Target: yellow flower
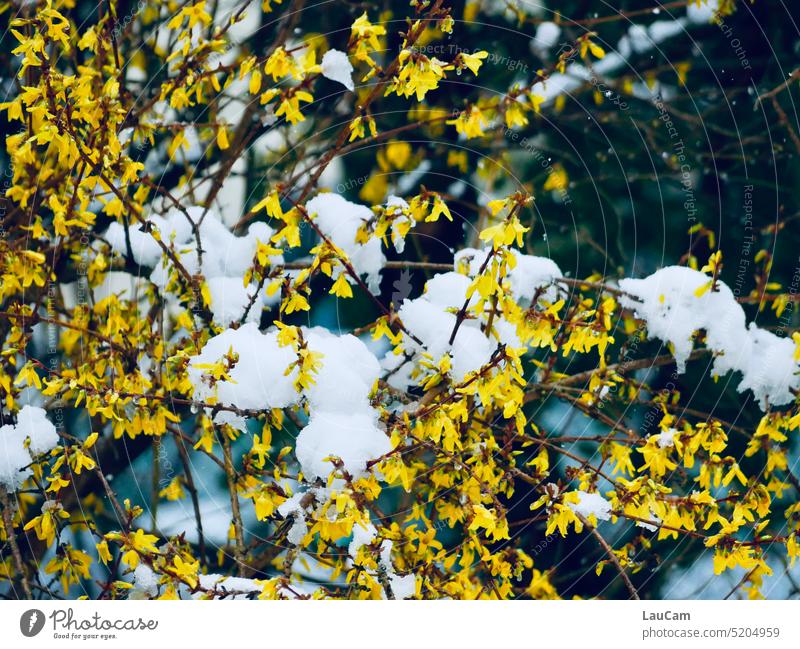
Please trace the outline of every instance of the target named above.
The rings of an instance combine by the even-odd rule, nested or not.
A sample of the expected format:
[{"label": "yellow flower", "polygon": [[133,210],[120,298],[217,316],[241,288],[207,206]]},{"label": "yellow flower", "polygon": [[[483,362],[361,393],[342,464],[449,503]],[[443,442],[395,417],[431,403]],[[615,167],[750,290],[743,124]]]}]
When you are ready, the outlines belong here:
[{"label": "yellow flower", "polygon": [[264,73],[272,75],[274,81],[277,81],[287,76],[292,76],[296,78],[300,75],[293,57],[286,52],[282,45],[273,52],[267,60],[264,66]]},{"label": "yellow flower", "polygon": [[590,38],[594,33],[590,33],[580,39],[580,54],[581,58],[585,58],[589,50],[596,58],[601,59],[605,57],[605,53],[604,49],[592,41]]},{"label": "yellow flower", "polygon": [[669,459],[669,455],[672,450],[672,447],[661,447],[658,442],[659,437],[655,435],[651,435],[648,439],[645,445],[637,450],[644,456],[644,465],[638,470],[641,471],[649,470],[651,474],[654,478],[659,478],[665,474],[668,470],[671,471],[677,467],[676,463]]},{"label": "yellow flower", "polygon": [[389,87],[386,94],[395,91],[399,96],[410,97],[415,94],[417,101],[422,101],[430,90],[437,88],[440,80],[445,76],[444,69],[442,62],[435,58],[430,58],[420,55],[412,55],[409,50],[404,50],[399,57],[403,64],[398,74]]},{"label": "yellow flower", "polygon": [[60,574],[59,578],[64,592],[66,593],[69,589],[70,584],[78,583],[82,578],[87,579],[90,577],[89,570],[91,563],[91,559],[85,552],[69,547],[63,553],[59,552],[56,556],[52,558],[45,568],[46,574]]},{"label": "yellow flower", "polygon": [[292,291],[289,295],[287,299],[282,302],[281,307],[281,311],[286,313],[287,315],[297,311],[307,311],[311,308],[305,297],[297,291]]},{"label": "yellow flower", "polygon": [[300,101],[307,102],[313,101],[313,96],[309,93],[305,91],[292,89],[285,94],[282,99],[278,108],[275,112],[276,117],[280,117],[284,116],[289,123],[295,124],[305,120],[305,116],[300,112]]},{"label": "yellow flower", "polygon": [[548,191],[552,190],[559,191],[563,191],[567,189],[569,182],[568,176],[564,168],[559,165],[554,165],[551,169],[545,182],[543,188]]},{"label": "yellow flower", "polygon": [[281,5],[283,0],[262,0],[261,5],[263,13],[270,13],[273,11],[272,6],[272,2]]},{"label": "yellow flower", "polygon": [[188,28],[191,29],[199,23],[206,25],[210,24],[212,20],[211,16],[205,11],[205,0],[200,0],[200,2],[185,7],[169,21],[168,26],[171,29],[176,29],[182,25],[184,18],[188,19]]},{"label": "yellow flower", "polygon": [[524,126],[528,124],[528,120],[522,103],[513,99],[506,105],[505,114],[505,120],[507,128],[512,128],[516,126]]},{"label": "yellow flower", "polygon": [[346,274],[342,272],[333,284],[329,292],[341,298],[349,298],[353,297],[353,292],[351,287],[347,280]]},{"label": "yellow flower", "polygon": [[67,480],[63,479],[60,474],[57,473],[47,478],[47,479],[50,484],[45,491],[56,493],[71,483]]},{"label": "yellow flower", "polygon": [[632,448],[628,446],[614,442],[610,443],[610,453],[615,465],[611,475],[621,472],[624,475],[634,475],[634,467],[631,461]]},{"label": "yellow flower", "polygon": [[168,485],[159,491],[159,497],[164,498],[170,501],[176,501],[185,498],[185,492],[183,488],[182,480],[180,476],[179,476],[172,479]]},{"label": "yellow flower", "polygon": [[196,588],[198,581],[197,576],[199,568],[199,561],[185,560],[180,556],[176,555],[173,560],[171,571],[181,580],[188,584],[192,588]]},{"label": "yellow flower", "polygon": [[481,529],[485,529],[485,534],[495,540],[509,538],[508,533],[508,526],[504,519],[498,517],[494,510],[488,509],[482,505],[473,505],[473,517],[468,529],[471,531],[477,531]]},{"label": "yellow flower", "polygon": [[[559,503],[553,505],[552,511],[548,519],[548,524],[544,534],[549,537],[557,528],[562,537],[566,537],[570,525],[573,525],[576,533],[580,533],[583,529],[583,524],[572,509],[569,506]],[[576,492],[565,494],[565,500],[569,500],[574,503],[577,503],[579,499]]]},{"label": "yellow flower", "polygon": [[106,539],[122,540],[123,546],[127,549],[122,556],[122,561],[132,568],[136,568],[140,561],[140,554],[147,554],[156,553],[157,549],[154,543],[158,540],[157,536],[145,533],[140,527],[131,535],[121,535],[117,533],[113,533],[106,535]]},{"label": "yellow flower", "polygon": [[370,22],[365,11],[361,16],[354,21],[351,27],[351,37],[355,39],[355,59],[366,62],[374,66],[374,62],[369,55],[369,54],[382,48],[378,37],[386,35],[386,29],[381,25],[375,25]]},{"label": "yellow flower", "polygon": [[97,554],[98,552],[98,557],[102,563],[107,565],[113,558],[111,554],[106,539],[96,544]]},{"label": "yellow flower", "polygon": [[480,137],[483,133],[483,129],[487,124],[483,114],[479,108],[473,105],[463,111],[455,118],[447,121],[447,124],[455,126],[458,133],[465,135],[467,138]]},{"label": "yellow flower", "polygon": [[485,51],[479,51],[471,54],[463,52],[459,53],[458,58],[458,62],[469,69],[473,74],[477,75],[484,59],[488,58],[488,53]]},{"label": "yellow flower", "polygon": [[365,117],[359,116],[352,120],[349,126],[350,134],[349,139],[350,143],[356,139],[365,137],[365,126],[368,126],[371,136],[374,137],[377,135],[377,129],[374,119],[369,115]]},{"label": "yellow flower", "polygon": [[530,230],[529,228],[522,226],[515,214],[508,221],[492,226],[486,228],[480,234],[480,240],[485,241],[491,241],[495,249],[505,246],[509,246],[516,241],[517,245],[521,247],[523,244],[523,235]]},{"label": "yellow flower", "polygon": [[448,207],[438,194],[434,196],[434,198],[431,213],[425,219],[426,222],[436,222],[442,214],[450,221],[453,220],[452,216]]},{"label": "yellow flower", "polygon": [[42,508],[42,513],[28,522],[23,529],[26,531],[33,529],[38,539],[45,542],[47,546],[51,545],[55,539],[56,534],[58,530],[57,525],[57,518],[69,519],[69,514],[58,504],[53,501],[46,501]]}]

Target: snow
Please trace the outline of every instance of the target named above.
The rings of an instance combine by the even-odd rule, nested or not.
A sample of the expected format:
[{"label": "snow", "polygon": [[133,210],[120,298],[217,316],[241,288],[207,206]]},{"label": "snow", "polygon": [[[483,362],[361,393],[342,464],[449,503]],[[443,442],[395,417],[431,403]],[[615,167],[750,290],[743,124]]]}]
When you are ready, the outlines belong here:
[{"label": "snow", "polygon": [[392,447],[389,439],[377,425],[377,415],[363,412],[347,413],[323,411],[312,415],[308,425],[301,431],[296,440],[295,452],[306,476],[310,478],[326,478],[334,466],[326,458],[333,455],[340,457],[344,466],[357,479],[366,474],[366,463],[391,451]]},{"label": "snow", "polygon": [[321,365],[317,372],[314,383],[306,392],[311,415],[308,425],[299,433],[296,444],[296,454],[306,475],[323,478],[329,474],[333,465],[324,458],[334,455],[342,459],[345,469],[356,478],[365,475],[367,462],[391,451],[390,440],[378,426],[378,415],[369,402],[369,395],[380,374],[380,364],[362,341],[351,335],[337,336],[321,328],[303,329],[310,349],[323,354]]},{"label": "snow", "polygon": [[[723,295],[723,289],[719,292],[708,292],[699,299],[694,292],[709,282],[709,277],[703,273],[684,267],[665,267],[644,279],[622,279],[618,284],[624,292],[638,298],[639,302],[624,297],[621,301],[625,307],[634,309],[637,316],[646,321],[649,335],[673,344],[673,353],[680,372],[684,372],[686,362],[693,348],[692,337],[695,331],[712,325],[720,315],[720,309],[727,305],[727,298],[733,299],[733,295]],[[734,300],[730,309],[722,313],[723,317],[737,318],[743,328],[745,318],[743,310]]]},{"label": "snow", "polygon": [[800,389],[800,378],[797,374],[799,368],[794,356],[795,345],[793,341],[759,328],[753,322],[747,327],[745,314],[729,287],[723,281],[717,281],[717,291],[707,290],[701,295],[696,294],[712,279],[704,273],[685,267],[671,266],[662,269],[643,279],[622,279],[618,285],[628,295],[621,298],[622,305],[633,310],[637,317],[645,321],[649,336],[671,344],[678,371],[683,374],[693,346],[693,333],[702,329],[706,334],[706,346],[715,353],[714,372],[719,376],[731,371],[741,372],[742,379],[738,386],[738,392],[751,390],[763,409],[769,404],[776,406],[786,405],[794,400],[792,390]]},{"label": "snow", "polygon": [[321,62],[321,68],[323,76],[331,80],[336,81],[345,86],[348,90],[353,91],[354,87],[352,77],[353,67],[347,56],[344,52],[334,49],[326,51]]},{"label": "snow", "polygon": [[353,528],[352,539],[348,547],[348,552],[352,559],[356,557],[360,548],[373,542],[377,535],[377,530],[370,522],[364,526],[360,524],[356,524]]},{"label": "snow", "polygon": [[718,10],[718,0],[701,0],[702,3],[698,6],[697,2],[693,1],[687,5],[687,17],[690,22],[696,24],[708,24]]},{"label": "snow", "polygon": [[[481,325],[487,325],[487,315],[480,319],[469,318],[462,321],[451,345],[450,338],[456,326],[458,311],[464,306],[467,292],[490,251],[467,248],[455,254],[454,267],[466,272],[439,273],[427,282],[423,295],[415,299],[406,299],[397,311],[404,326],[416,339],[405,335],[403,345],[406,350],[419,354],[428,354],[437,362],[447,353],[451,358],[451,378],[460,383],[471,373],[478,371],[489,362],[499,342],[517,348],[522,346],[516,332],[516,328],[498,314],[493,319],[493,336],[487,336]],[[563,275],[557,265],[550,259],[528,255],[513,251],[513,267],[508,274],[509,289],[513,297],[522,305],[529,306],[538,291],[540,298],[552,301],[558,296],[558,288],[553,283]],[[410,379],[411,368],[389,378],[390,384],[396,387],[407,386]],[[401,360],[390,351],[383,361],[384,369],[394,369]],[[471,302],[477,302],[477,296],[473,295]]]},{"label": "snow", "polygon": [[500,342],[508,347],[515,349],[523,348],[525,346],[519,338],[517,334],[516,326],[510,323],[509,321],[502,317],[495,317],[493,328]]},{"label": "snow", "polygon": [[131,592],[130,599],[143,599],[149,597],[154,597],[158,594],[159,578],[151,568],[143,563],[139,563],[135,569],[133,575],[133,580],[134,588]]},{"label": "snow", "polygon": [[[215,395],[220,404],[245,409],[261,409],[284,408],[297,402],[298,396],[293,384],[296,370],[285,376],[285,370],[297,359],[291,347],[280,347],[275,330],[262,335],[255,323],[248,323],[236,330],[228,329],[210,339],[203,348],[200,354],[191,358],[188,371],[189,378],[194,387],[194,398],[200,401],[210,401]],[[230,381],[219,381],[213,388],[202,378],[207,369],[197,366],[217,363],[230,349],[240,357],[229,373]],[[222,411],[216,416],[223,417],[228,415]]]},{"label": "snow", "polygon": [[49,451],[59,443],[59,437],[54,425],[47,419],[45,410],[38,407],[24,406],[17,415],[17,433],[23,438],[30,437],[30,450],[35,454],[41,454]]},{"label": "snow", "polygon": [[678,433],[677,429],[671,428],[663,431],[658,435],[657,442],[660,448],[674,447],[675,443],[674,438]]},{"label": "snow", "polygon": [[[183,535],[188,543],[198,544],[199,538],[193,506],[185,500],[160,502],[157,512],[158,532],[165,537]],[[227,544],[231,521],[231,505],[227,493],[222,497],[201,497],[199,503],[205,542],[222,546]],[[255,529],[258,523],[254,508],[245,506],[245,501],[240,498],[241,515],[246,529]],[[198,466],[198,473],[205,475],[204,470]]]},{"label": "snow", "polygon": [[[399,311],[399,315],[406,329],[422,342],[421,346],[412,339],[408,340],[407,346],[415,351],[430,354],[436,362],[448,352],[452,358],[452,375],[455,381],[462,382],[469,373],[478,370],[489,361],[496,344],[488,338],[475,326],[474,321],[463,321],[451,346],[449,340],[457,321],[457,316],[447,311],[447,307],[432,302],[424,295],[416,299],[404,301]],[[463,293],[453,300],[462,304],[465,299]]]},{"label": "snow", "polygon": [[406,361],[404,354],[396,354],[390,350],[385,355],[380,362],[382,370],[389,376],[386,380],[389,386],[398,390],[405,391],[414,384],[413,374],[414,370],[413,363]]},{"label": "snow", "polygon": [[14,426],[6,425],[0,428],[0,485],[4,485],[8,490],[16,490],[31,474],[30,469],[22,469],[32,462],[28,451],[22,446],[22,440],[16,433]]},{"label": "snow", "polygon": [[305,514],[300,503],[301,499],[306,495],[304,491],[294,495],[282,503],[278,508],[278,512],[286,519],[292,519],[292,524],[287,534],[287,542],[293,545],[299,545],[304,538],[307,532],[306,519]]},{"label": "snow", "polygon": [[537,48],[546,49],[552,48],[557,43],[561,33],[561,28],[556,24],[550,21],[546,21],[539,24],[536,31],[534,39],[534,44]]},{"label": "snow", "polygon": [[[228,576],[214,573],[204,575],[198,575],[199,588],[202,589],[193,595],[193,599],[207,598],[211,594],[202,591],[216,591],[213,597],[221,599],[242,600],[249,599],[247,593],[262,593],[263,587],[254,580],[245,578]],[[235,595],[225,596],[225,591],[236,593]]]},{"label": "snow", "polygon": [[459,382],[465,380],[470,373],[478,371],[485,365],[490,362],[492,354],[497,346],[497,342],[487,336],[476,326],[469,324],[465,326],[461,325],[449,351],[452,357],[452,372]]},{"label": "snow", "polygon": [[311,329],[304,329],[304,336],[312,350],[323,354],[323,361],[315,376],[315,382],[306,393],[310,406],[317,411],[343,412],[348,413],[358,411],[362,412],[371,411],[368,398],[373,385],[380,375],[380,367],[377,359],[361,340],[351,335],[336,336],[322,327],[316,327]]},{"label": "snow", "polygon": [[415,595],[416,591],[416,582],[415,575],[412,573],[402,576],[395,574],[389,575],[390,587],[394,596],[398,600],[407,599]]},{"label": "snow", "polygon": [[372,293],[378,293],[380,288],[380,272],[385,265],[386,259],[381,249],[380,239],[372,238],[366,243],[362,244],[356,241],[357,232],[362,225],[373,217],[372,210],[365,206],[350,202],[340,195],[331,192],[320,194],[306,203],[306,210],[314,219],[321,232],[346,254],[355,271],[360,275],[366,276],[369,289]]},{"label": "snow", "polygon": [[[45,411],[38,407],[26,405],[18,413],[16,426],[10,424],[0,427],[0,484],[10,490],[16,490],[31,474],[31,470],[27,466],[32,463],[32,455],[37,455],[48,452],[58,444],[59,436],[53,424],[47,419]],[[26,439],[30,439],[29,448],[24,447]]]},{"label": "snow", "polygon": [[579,503],[569,503],[569,507],[576,513],[586,517],[593,515],[599,521],[608,521],[611,517],[611,503],[598,493],[589,493],[585,491],[578,491],[579,499]]},{"label": "snow", "polygon": [[670,20],[657,20],[648,27],[648,32],[650,37],[655,43],[659,43],[670,38],[677,36],[685,31],[684,25],[680,21]]},{"label": "snow", "polygon": [[[512,293],[520,304],[529,305],[537,291],[544,289],[541,295],[545,300],[552,301],[558,297],[558,289],[553,285],[556,280],[562,277],[560,269],[556,263],[549,258],[529,255],[512,250],[515,261],[515,267],[509,271],[508,276]],[[456,269],[465,264],[469,276],[476,277],[490,249],[479,250],[472,248],[466,248],[457,252],[454,258],[454,265]]]},{"label": "snow", "polygon": [[628,41],[633,51],[637,53],[647,51],[652,45],[652,41],[645,26],[633,24],[628,31]]},{"label": "snow", "polygon": [[[552,74],[545,80],[534,83],[531,88],[532,94],[541,97],[547,102],[551,102],[561,95],[566,95],[579,88],[594,76],[602,77],[625,68],[629,63],[628,59],[633,54],[640,54],[651,50],[663,42],[684,32],[687,27],[708,24],[718,8],[718,0],[703,0],[704,4],[698,7],[694,1],[688,3],[686,16],[672,20],[657,20],[647,27],[636,24],[631,25],[627,33],[621,37],[615,48],[605,47],[608,51],[603,58],[594,62],[591,71],[579,62],[568,64],[564,72]],[[539,29],[546,30],[542,36],[546,42],[547,32],[555,33],[551,27],[543,28],[547,23],[541,24],[532,43],[534,50],[547,48],[539,43],[540,38]]]},{"label": "snow", "polygon": [[794,359],[795,343],[790,339],[780,337],[751,323],[747,329],[748,339],[746,361],[738,369],[742,372],[743,376],[738,388],[739,393],[750,389],[765,411],[767,402],[774,406],[786,405],[794,401],[794,395],[791,391],[800,389],[800,380],[798,363]]},{"label": "snow", "polygon": [[[229,329],[210,339],[198,355],[190,358],[188,374],[197,400],[207,402],[216,398],[220,404],[241,409],[263,410],[298,405],[304,399],[309,407],[309,422],[299,433],[296,442],[296,454],[304,474],[312,478],[326,478],[334,466],[324,458],[334,455],[342,459],[344,468],[356,478],[366,474],[368,461],[379,457],[391,451],[390,439],[379,426],[378,414],[369,402],[369,394],[380,373],[380,364],[363,342],[351,335],[337,336],[321,328],[302,328],[303,337],[311,351],[322,354],[313,384],[299,394],[293,384],[298,371],[294,368],[287,376],[286,371],[298,359],[292,346],[280,347],[275,329],[262,333],[254,323],[248,323],[236,330]],[[230,379],[217,381],[213,387],[207,377],[209,370],[204,366],[217,364],[230,350],[238,355],[238,360],[228,372]],[[215,416],[216,423],[227,423],[244,431],[245,419],[229,411],[219,411]]]},{"label": "snow", "polygon": [[470,278],[460,273],[452,272],[438,274],[426,282],[425,291],[425,297],[428,302],[446,308],[453,308],[458,309],[462,307],[465,300],[466,293],[471,283]]},{"label": "snow", "polygon": [[214,322],[226,326],[239,321],[248,305],[253,301],[253,305],[249,310],[245,321],[257,323],[260,319],[260,306],[263,302],[263,290],[256,300],[251,300],[256,290],[255,286],[245,287],[241,279],[233,277],[213,277],[207,282],[211,298],[211,307]]},{"label": "snow", "polygon": [[403,576],[397,575],[394,569],[391,559],[391,554],[393,547],[393,542],[389,540],[384,540],[381,545],[379,562],[381,567],[385,572],[393,595],[396,600],[406,599],[416,594],[416,580],[413,573]]},{"label": "snow", "polygon": [[[156,240],[147,232],[143,231],[141,225],[132,225],[127,229],[134,261],[138,264],[149,267],[155,266],[161,258],[162,251]],[[113,250],[125,255],[127,251],[125,236],[125,228],[121,223],[113,222],[103,236],[111,246]],[[157,215],[152,215],[147,221],[157,227],[165,243],[169,243],[175,233],[175,228],[180,224],[180,220],[165,219]],[[185,238],[181,236],[179,240]]]},{"label": "snow", "polygon": [[405,239],[398,227],[408,222],[412,228],[416,223],[416,221],[411,214],[409,204],[402,198],[395,195],[390,195],[387,200],[386,205],[386,211],[394,216],[391,237],[393,245],[398,254],[403,254],[405,247]]},{"label": "snow", "polygon": [[652,522],[637,521],[636,526],[644,529],[650,532],[654,532],[657,531],[658,527],[662,522],[661,518],[656,515],[651,508],[649,520]]},{"label": "snow", "polygon": [[409,204],[401,197],[394,195],[390,195],[387,200],[386,207],[394,207],[402,209],[409,209]]},{"label": "snow", "polygon": [[538,290],[547,288],[543,295],[544,299],[551,301],[555,300],[558,294],[557,288],[553,285],[556,280],[563,276],[557,264],[550,259],[542,257],[528,255],[515,252],[517,266],[510,271],[511,290],[517,300],[529,304]]},{"label": "snow", "polygon": [[[252,265],[259,241],[267,244],[275,231],[264,222],[253,223],[243,237],[235,236],[222,222],[216,211],[197,206],[190,206],[184,210],[171,209],[164,218],[154,213],[147,218],[148,229],[157,231],[165,246],[172,247],[182,266],[191,274],[202,274],[208,283],[211,296],[211,309],[216,323],[225,326],[240,319],[256,285],[243,286],[242,279],[245,273]],[[133,259],[137,264],[152,269],[149,280],[161,289],[167,287],[172,269],[172,263],[152,234],[143,230],[141,224],[132,224],[128,229]],[[127,255],[124,226],[114,221],[103,235],[115,253]],[[263,291],[248,314],[248,321],[258,321],[263,306],[277,303],[277,294],[269,299]],[[199,236],[202,252],[198,255],[197,242],[192,223],[199,224]],[[281,255],[270,256],[270,264],[277,265],[284,263]]]}]

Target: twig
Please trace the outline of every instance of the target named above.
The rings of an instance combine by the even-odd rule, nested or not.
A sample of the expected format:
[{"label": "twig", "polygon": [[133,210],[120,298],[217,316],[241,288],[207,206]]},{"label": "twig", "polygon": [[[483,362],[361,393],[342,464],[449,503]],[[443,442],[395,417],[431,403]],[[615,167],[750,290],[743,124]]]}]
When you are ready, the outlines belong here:
[{"label": "twig", "polygon": [[13,525],[13,518],[10,500],[5,487],[0,486],[0,500],[3,506],[3,515],[2,513],[4,527],[11,546],[15,567],[20,579],[22,587],[27,599],[33,599],[32,593],[19,547]]},{"label": "twig", "polygon": [[612,547],[606,541],[596,528],[581,514],[576,512],[578,518],[597,540],[609,558],[616,568],[619,574],[626,586],[630,594],[632,599],[641,600],[638,592],[621,564]]}]

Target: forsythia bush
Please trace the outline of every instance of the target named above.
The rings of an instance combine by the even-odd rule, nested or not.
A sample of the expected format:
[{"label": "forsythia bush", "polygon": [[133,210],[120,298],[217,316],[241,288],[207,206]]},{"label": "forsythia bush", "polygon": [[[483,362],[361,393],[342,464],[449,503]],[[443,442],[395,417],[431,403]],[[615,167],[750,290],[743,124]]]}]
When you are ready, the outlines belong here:
[{"label": "forsythia bush", "polygon": [[[0,590],[15,597],[182,598],[556,598],[566,596],[639,597],[677,554],[712,560],[714,575],[735,574],[735,591],[757,598],[768,579],[790,568],[799,556],[800,488],[792,451],[800,421],[799,335],[752,322],[757,315],[792,313],[796,294],[770,278],[771,247],[752,251],[753,292],[735,285],[712,229],[681,215],[681,228],[695,244],[643,273],[623,264],[568,268],[548,241],[541,208],[567,205],[581,169],[534,137],[539,129],[569,113],[568,95],[585,91],[600,104],[646,102],[652,129],[678,129],[678,110],[642,96],[622,70],[633,50],[599,35],[605,22],[550,20],[489,3],[436,1],[344,3],[311,7],[301,0],[82,3],[78,0],[4,2],[6,165],[0,245],[0,507]],[[684,31],[731,19],[735,3],[692,3],[656,23],[642,52]],[[493,52],[473,26],[490,14],[537,39],[522,72]],[[692,400],[714,388],[748,416],[724,416]],[[524,133],[541,175],[515,176],[514,153]],[[682,149],[667,149],[677,182],[688,183]],[[686,82],[689,66],[667,71],[676,89]],[[601,89],[594,74],[623,79]]]}]

